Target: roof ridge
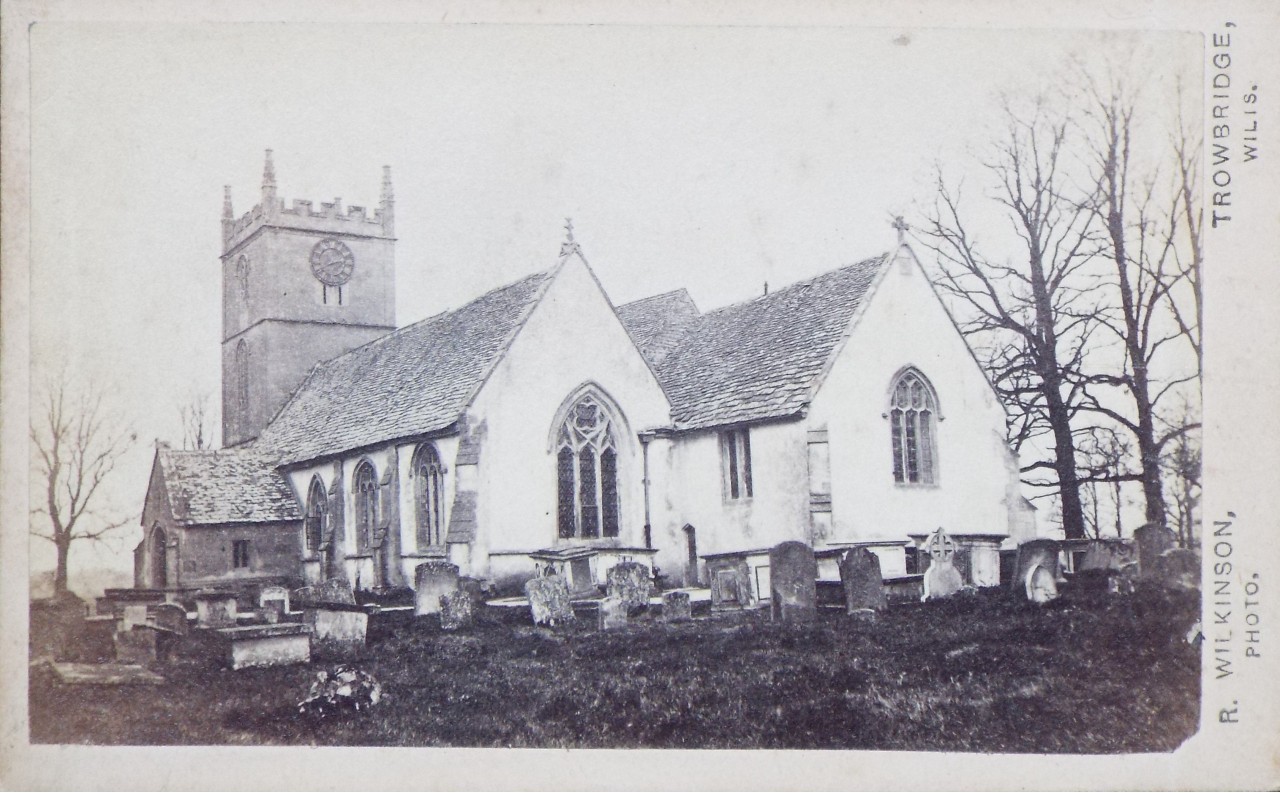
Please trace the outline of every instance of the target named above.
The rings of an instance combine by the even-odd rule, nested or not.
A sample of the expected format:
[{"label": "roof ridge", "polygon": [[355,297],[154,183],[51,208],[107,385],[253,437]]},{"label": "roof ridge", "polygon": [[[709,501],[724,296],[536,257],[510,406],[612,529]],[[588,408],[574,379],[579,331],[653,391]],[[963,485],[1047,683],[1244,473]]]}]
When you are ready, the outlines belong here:
[{"label": "roof ridge", "polygon": [[678,294],[683,293],[690,298],[690,303],[694,302],[690,296],[686,287],[679,287],[672,290],[639,298],[617,306],[619,310],[652,301]]},{"label": "roof ridge", "polygon": [[824,278],[856,268],[870,265],[874,262],[877,266],[881,266],[891,255],[893,251],[887,251],[880,254],[813,275],[805,279],[793,282],[763,295],[759,295],[705,311],[700,315],[703,317],[754,303],[771,299],[795,289],[809,285],[818,280]]}]

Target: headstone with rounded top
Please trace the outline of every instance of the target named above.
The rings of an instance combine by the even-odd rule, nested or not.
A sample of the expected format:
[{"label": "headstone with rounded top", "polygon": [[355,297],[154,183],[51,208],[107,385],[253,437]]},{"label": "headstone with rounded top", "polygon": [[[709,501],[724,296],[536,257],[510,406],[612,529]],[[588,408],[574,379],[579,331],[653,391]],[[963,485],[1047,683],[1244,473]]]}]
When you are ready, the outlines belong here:
[{"label": "headstone with rounded top", "polygon": [[864,547],[852,548],[842,556],[840,563],[840,576],[845,597],[846,611],[850,614],[868,609],[881,610],[887,607],[887,599],[883,586],[883,579],[879,558],[875,553]]},{"label": "headstone with rounded top", "polygon": [[650,570],[647,566],[634,561],[623,561],[608,570],[606,591],[608,596],[620,598],[629,610],[634,610],[648,605],[652,589],[652,580]]},{"label": "headstone with rounded top", "polygon": [[290,610],[290,594],[288,589],[282,586],[263,586],[259,593],[259,607],[264,610],[271,609],[281,616]]},{"label": "headstone with rounded top", "polygon": [[440,597],[445,594],[459,589],[459,569],[457,565],[443,561],[432,561],[417,565],[415,569],[415,615],[438,614],[441,608]]},{"label": "headstone with rounded top", "polygon": [[158,627],[179,635],[185,635],[188,631],[187,613],[184,607],[173,603],[162,603],[153,607],[151,611],[153,621]]},{"label": "headstone with rounded top", "polygon": [[957,548],[955,544],[940,526],[926,541],[924,548],[930,559],[930,564],[923,577],[923,588],[922,601],[946,598],[958,593],[964,585],[963,578],[952,562]]},{"label": "headstone with rounded top", "polygon": [[1173,532],[1163,525],[1152,523],[1143,526],[1134,531],[1134,538],[1137,549],[1137,559],[1140,577],[1145,578],[1156,575],[1159,564],[1158,560],[1167,551],[1175,546],[1176,538]]},{"label": "headstone with rounded top", "polygon": [[663,596],[662,614],[663,620],[668,622],[685,621],[692,619],[691,604],[689,592],[676,590],[665,592]]},{"label": "headstone with rounded top", "polygon": [[526,582],[525,589],[531,610],[532,621],[537,625],[555,626],[572,621],[574,617],[568,587],[563,577],[554,574],[535,577]]},{"label": "headstone with rounded top", "polygon": [[1042,565],[1038,565],[1029,570],[1025,580],[1025,590],[1027,599],[1038,604],[1042,604],[1052,601],[1058,597],[1057,583],[1055,574],[1048,568]]},{"label": "headstone with rounded top", "polygon": [[1033,569],[1037,567],[1043,567],[1057,579],[1059,568],[1059,542],[1051,539],[1036,539],[1018,545],[1014,574],[1010,584],[1014,593],[1025,593],[1026,584]]},{"label": "headstone with rounded top", "polygon": [[441,629],[450,631],[463,629],[471,626],[474,620],[474,600],[470,593],[461,589],[450,592],[446,592],[440,596],[440,615]]},{"label": "headstone with rounded top", "polygon": [[790,622],[804,622],[816,619],[816,595],[817,565],[812,548],[803,542],[787,541],[776,545],[770,552],[770,582],[771,614],[773,621]]}]

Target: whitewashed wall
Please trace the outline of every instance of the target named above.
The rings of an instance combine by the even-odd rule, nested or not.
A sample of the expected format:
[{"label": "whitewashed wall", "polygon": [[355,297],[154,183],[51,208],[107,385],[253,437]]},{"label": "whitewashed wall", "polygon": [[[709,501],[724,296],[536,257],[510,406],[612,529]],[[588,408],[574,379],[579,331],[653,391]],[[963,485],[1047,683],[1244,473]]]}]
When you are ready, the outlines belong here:
[{"label": "whitewashed wall", "polygon": [[625,420],[618,429],[619,460],[620,534],[618,544],[642,547],[644,518],[641,447],[636,432],[668,423],[669,405],[657,382],[586,266],[576,257],[569,258],[468,410],[470,426],[485,425],[478,469],[477,539],[471,550],[469,575],[515,579],[533,567],[523,554],[559,544],[556,517],[557,503],[555,453],[552,444],[554,418],[566,399],[582,385],[593,382],[619,406]]},{"label": "whitewashed wall", "polygon": [[[832,526],[830,542],[904,538],[908,533],[927,533],[941,526],[949,532],[1007,534],[1009,529],[1008,500],[1016,495],[1004,440],[1004,413],[983,374],[910,252],[903,250],[886,271],[813,402],[808,420],[811,427],[828,429],[832,490]],[[890,386],[897,372],[912,365],[927,377],[938,395],[941,421],[937,422],[937,480],[934,486],[900,486],[893,479],[888,403]]]}]

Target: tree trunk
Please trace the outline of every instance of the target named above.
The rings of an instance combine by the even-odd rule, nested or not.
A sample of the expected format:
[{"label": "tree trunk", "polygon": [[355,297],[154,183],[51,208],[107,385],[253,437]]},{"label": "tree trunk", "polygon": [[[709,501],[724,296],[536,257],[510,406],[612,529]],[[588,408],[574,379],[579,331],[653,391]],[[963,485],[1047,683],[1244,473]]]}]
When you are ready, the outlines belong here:
[{"label": "tree trunk", "polygon": [[57,554],[57,561],[55,570],[54,589],[54,598],[58,600],[64,600],[69,593],[68,584],[68,561],[70,546],[70,540],[60,540],[55,542]]}]

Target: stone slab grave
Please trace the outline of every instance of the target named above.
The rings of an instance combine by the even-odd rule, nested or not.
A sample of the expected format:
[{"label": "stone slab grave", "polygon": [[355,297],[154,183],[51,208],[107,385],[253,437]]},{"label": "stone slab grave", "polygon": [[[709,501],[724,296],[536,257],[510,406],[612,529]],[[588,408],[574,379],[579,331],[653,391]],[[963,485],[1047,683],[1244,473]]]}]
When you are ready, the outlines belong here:
[{"label": "stone slab grave", "polygon": [[610,595],[599,601],[598,620],[598,629],[603,630],[625,628],[629,623],[629,602],[621,597]]},{"label": "stone slab grave", "polygon": [[923,592],[921,600],[925,601],[950,597],[960,591],[964,586],[964,580],[952,561],[956,552],[956,545],[940,526],[926,541],[924,548],[930,559],[929,566],[923,577]]},{"label": "stone slab grave", "polygon": [[569,590],[566,582],[561,576],[553,574],[536,577],[525,583],[525,590],[531,611],[532,621],[537,625],[556,626],[573,620],[574,616],[571,605]]},{"label": "stone slab grave", "polygon": [[446,592],[440,596],[440,620],[442,630],[458,630],[469,627],[474,623],[475,600],[471,593],[462,589],[451,592]]},{"label": "stone slab grave", "polygon": [[197,610],[197,627],[211,629],[233,627],[237,624],[237,608],[236,597],[233,593],[210,591],[202,591],[195,595]]},{"label": "stone slab grave", "polygon": [[774,621],[789,622],[807,622],[816,618],[816,591],[817,565],[812,548],[804,543],[796,541],[787,541],[775,546],[770,553],[770,582],[771,616]]},{"label": "stone slab grave", "polygon": [[652,590],[651,570],[645,565],[632,561],[624,561],[609,569],[607,576],[606,592],[608,597],[621,599],[629,612],[648,606]]},{"label": "stone slab grave", "polygon": [[[366,642],[368,627],[368,613],[362,606],[342,603],[311,603],[304,610],[304,623],[310,627],[312,640],[318,645],[341,651],[353,651],[363,647]],[[279,623],[282,627],[288,623]]]},{"label": "stone slab grave", "polygon": [[311,658],[311,631],[308,625],[300,623],[279,623],[219,629],[218,634],[227,640],[228,661],[232,669],[267,667],[309,662]]},{"label": "stone slab grave", "polygon": [[1139,573],[1140,577],[1145,578],[1156,576],[1160,565],[1159,559],[1165,552],[1175,547],[1176,543],[1176,536],[1171,530],[1164,526],[1157,524],[1146,524],[1135,530],[1134,535]]},{"label": "stone slab grave", "polygon": [[839,568],[847,615],[866,610],[878,611],[887,608],[887,597],[884,589],[879,556],[865,547],[857,547],[849,550],[841,558]]},{"label": "stone slab grave", "polygon": [[159,685],[165,682],[164,678],[142,666],[129,664],[103,664],[51,663],[53,670],[60,683],[71,685]]},{"label": "stone slab grave", "polygon": [[459,569],[457,565],[441,561],[432,561],[417,565],[415,569],[415,616],[441,613],[441,595],[459,590]]},{"label": "stone slab grave", "polygon": [[278,623],[290,611],[290,594],[287,588],[280,586],[266,586],[260,590],[258,600],[260,613],[265,621],[270,624]]},{"label": "stone slab grave", "polygon": [[1042,567],[1054,577],[1055,583],[1059,576],[1059,553],[1060,547],[1058,541],[1050,539],[1037,539],[1022,543],[1018,546],[1014,570],[1010,585],[1015,593],[1025,595],[1030,575],[1036,567]]},{"label": "stone slab grave", "polygon": [[667,622],[687,621],[692,619],[692,608],[690,594],[684,591],[670,591],[662,594],[662,619]]}]

